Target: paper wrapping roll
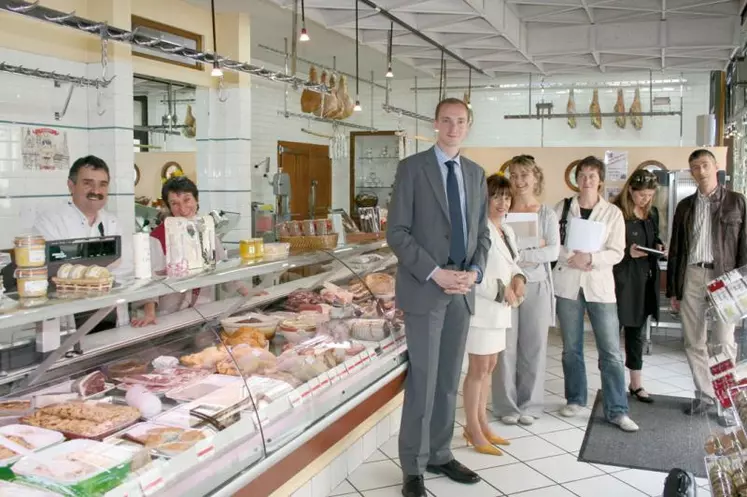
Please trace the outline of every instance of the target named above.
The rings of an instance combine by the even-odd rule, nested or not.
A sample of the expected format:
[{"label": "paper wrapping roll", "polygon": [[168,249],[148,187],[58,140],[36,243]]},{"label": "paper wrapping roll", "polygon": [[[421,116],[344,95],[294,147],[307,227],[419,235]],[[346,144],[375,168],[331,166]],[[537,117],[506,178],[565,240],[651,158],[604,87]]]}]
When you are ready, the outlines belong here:
[{"label": "paper wrapping roll", "polygon": [[151,278],[152,272],[151,265],[150,242],[150,237],[148,233],[137,233],[133,235],[133,250],[135,273],[135,279],[147,279]]}]

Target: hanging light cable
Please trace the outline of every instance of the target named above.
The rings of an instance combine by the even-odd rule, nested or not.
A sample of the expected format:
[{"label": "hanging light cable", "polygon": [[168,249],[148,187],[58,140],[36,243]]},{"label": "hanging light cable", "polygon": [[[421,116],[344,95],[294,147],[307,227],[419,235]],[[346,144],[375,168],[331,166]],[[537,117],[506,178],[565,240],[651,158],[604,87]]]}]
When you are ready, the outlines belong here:
[{"label": "hanging light cable", "polygon": [[389,35],[388,40],[387,55],[388,69],[386,74],[386,78],[393,78],[394,76],[392,68],[392,62],[393,40],[393,20],[390,25]]},{"label": "hanging light cable", "polygon": [[216,23],[215,0],[211,0],[211,13],[212,23],[213,45],[213,68],[211,72],[211,76],[216,77],[222,77],[223,73],[217,56],[217,46]]},{"label": "hanging light cable", "polygon": [[299,41],[305,42],[310,40],[306,27],[305,22],[305,7],[304,0],[301,0],[301,12],[302,24],[302,28],[300,32]]},{"label": "hanging light cable", "polygon": [[359,95],[359,11],[358,0],[354,0],[355,4],[355,50],[356,72],[356,99],[353,111],[359,112],[362,111]]},{"label": "hanging light cable", "polygon": [[467,108],[472,109],[471,99],[472,81],[472,69],[470,67],[469,71],[468,82],[467,105],[469,107]]}]

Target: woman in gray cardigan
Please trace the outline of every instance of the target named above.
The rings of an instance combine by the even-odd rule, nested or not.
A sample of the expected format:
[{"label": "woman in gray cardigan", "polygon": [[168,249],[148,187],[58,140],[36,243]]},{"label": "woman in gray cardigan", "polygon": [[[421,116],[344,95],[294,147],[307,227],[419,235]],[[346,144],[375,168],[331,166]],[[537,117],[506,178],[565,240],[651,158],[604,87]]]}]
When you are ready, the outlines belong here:
[{"label": "woman in gray cardigan", "polygon": [[540,203],[537,197],[542,193],[544,182],[543,173],[531,156],[521,155],[513,158],[508,166],[513,195],[511,212],[538,214],[539,233],[540,241],[537,247],[520,249],[518,262],[527,279],[524,303],[513,310],[512,327],[506,331],[506,347],[499,357],[498,366],[493,373],[492,392],[493,413],[504,423],[530,425],[543,413],[544,384],[548,328],[554,323],[555,302],[550,263],[557,260],[559,252],[559,225],[557,215],[552,208]]}]

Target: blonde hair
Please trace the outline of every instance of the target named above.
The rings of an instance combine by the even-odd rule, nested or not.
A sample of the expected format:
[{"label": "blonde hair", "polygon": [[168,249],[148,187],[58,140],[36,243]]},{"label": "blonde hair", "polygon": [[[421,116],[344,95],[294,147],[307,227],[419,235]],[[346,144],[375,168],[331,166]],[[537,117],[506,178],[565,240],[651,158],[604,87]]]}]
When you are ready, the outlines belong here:
[{"label": "blonde hair", "polygon": [[544,175],[540,167],[536,163],[534,157],[529,155],[520,155],[512,157],[508,165],[509,173],[512,167],[518,167],[528,169],[535,177],[534,195],[539,196],[544,192]]},{"label": "blonde hair", "polygon": [[[628,220],[636,219],[635,210],[635,204],[632,198],[632,191],[651,190],[657,191],[659,186],[657,178],[654,174],[645,169],[638,169],[632,173],[624,185],[620,193],[613,202],[618,206],[622,212],[625,219]],[[651,208],[655,197],[655,195],[644,208],[644,218],[648,217]]]}]

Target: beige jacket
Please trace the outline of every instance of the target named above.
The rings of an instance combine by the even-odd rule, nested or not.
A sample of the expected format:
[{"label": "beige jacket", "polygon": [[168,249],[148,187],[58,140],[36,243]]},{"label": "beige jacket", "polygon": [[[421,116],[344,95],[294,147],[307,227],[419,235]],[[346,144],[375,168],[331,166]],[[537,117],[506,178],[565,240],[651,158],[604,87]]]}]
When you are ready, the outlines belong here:
[{"label": "beige jacket", "polygon": [[[613,266],[623,259],[625,248],[625,225],[623,215],[617,207],[600,197],[599,201],[593,209],[589,220],[605,223],[606,227],[606,238],[602,250],[591,255],[592,265],[591,271],[584,271],[567,266],[567,260],[572,254],[565,246],[561,246],[557,265],[553,271],[553,280],[556,297],[576,300],[578,298],[579,290],[583,289],[585,298],[588,302],[609,303],[616,303],[615,286],[613,272]],[[578,201],[578,196],[574,196],[569,211],[567,221],[574,217],[581,217]],[[554,207],[558,217],[562,223],[563,200]]]},{"label": "beige jacket", "polygon": [[[513,277],[518,274],[523,274],[514,257],[512,259],[511,254],[497,228],[488,220],[488,224],[491,242],[487,257],[484,274],[480,283],[475,285],[475,311],[470,323],[470,327],[506,329],[511,327],[512,313],[511,307],[504,302],[496,302],[495,298],[498,291],[498,279],[502,280],[505,286],[509,286]],[[518,255],[517,245],[514,233],[509,225],[504,225],[503,229],[512,247],[514,254]]]}]

